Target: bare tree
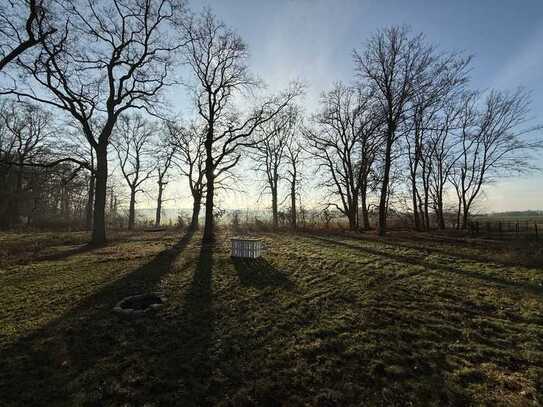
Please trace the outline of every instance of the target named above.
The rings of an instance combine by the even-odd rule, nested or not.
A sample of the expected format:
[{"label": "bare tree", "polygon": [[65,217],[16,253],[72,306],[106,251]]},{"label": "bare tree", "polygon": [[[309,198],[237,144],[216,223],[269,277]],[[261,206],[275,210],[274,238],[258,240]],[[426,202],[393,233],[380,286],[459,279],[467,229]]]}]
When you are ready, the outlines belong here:
[{"label": "bare tree", "polygon": [[459,146],[461,150],[461,157],[458,161],[451,178],[459,199],[459,207],[458,218],[462,217],[461,222],[462,228],[466,228],[471,208],[484,185],[492,181],[499,175],[510,175],[514,173],[521,173],[532,168],[529,155],[542,148],[541,140],[530,140],[529,135],[536,129],[532,128],[526,129],[530,100],[529,96],[525,91],[521,90],[511,93],[492,90],[481,103],[476,94],[465,101],[461,125]]},{"label": "bare tree", "polygon": [[206,131],[205,127],[200,126],[195,122],[186,127],[170,122],[168,124],[169,138],[170,142],[174,147],[176,151],[175,162],[182,175],[186,176],[193,201],[190,230],[197,230],[199,227],[199,218],[202,200],[205,193],[205,147],[204,147]]},{"label": "bare tree", "polygon": [[328,189],[333,197],[339,199],[340,205],[334,199],[328,202],[327,206],[333,206],[348,218],[350,230],[357,229],[359,220],[358,214],[360,193],[362,185],[367,185],[367,179],[376,148],[370,149],[370,145],[377,146],[376,138],[380,124],[376,114],[371,108],[371,98],[354,88],[337,83],[332,90],[324,94],[321,99],[322,111],[314,117],[316,129],[306,129],[305,134],[309,147],[308,151],[318,162],[317,170],[324,174],[323,186]]},{"label": "bare tree", "polygon": [[263,192],[269,190],[272,201],[272,221],[274,229],[278,227],[278,201],[279,182],[284,176],[283,172],[288,156],[288,148],[292,147],[290,158],[295,158],[295,148],[291,142],[295,132],[298,120],[298,109],[294,106],[290,106],[271,120],[261,125],[258,131],[262,135],[262,139],[255,147],[252,155],[256,165],[255,170],[264,174],[265,180],[265,186]]},{"label": "bare tree", "polygon": [[96,180],[95,175],[95,162],[94,151],[90,148],[90,164],[91,168],[88,180],[88,189],[86,209],[86,218],[85,225],[87,230],[92,230],[93,217],[94,207],[95,183]]},{"label": "bare tree", "polygon": [[437,121],[448,100],[453,98],[462,91],[467,79],[466,71],[471,58],[463,58],[455,54],[443,54],[432,58],[430,66],[426,67],[426,71],[414,79],[414,87],[416,91],[411,101],[407,123],[409,130],[405,135],[407,147],[413,214],[416,229],[429,229],[430,225],[429,209],[430,203],[430,187],[433,167],[432,160],[434,146],[431,139],[431,133],[434,127],[438,126]]},{"label": "bare tree", "polygon": [[459,128],[462,110],[462,98],[455,96],[446,101],[438,115],[434,121],[429,133],[431,176],[430,189],[430,193],[434,210],[436,215],[437,223],[439,229],[445,229],[445,215],[444,217],[445,193],[446,187],[449,182],[452,172],[461,156],[458,146],[459,141],[456,132]]},{"label": "bare tree", "polygon": [[0,143],[0,158],[3,166],[2,177],[2,198],[4,210],[1,216],[2,224],[6,225],[19,222],[19,205],[23,199],[22,194],[25,188],[24,182],[25,176],[28,172],[28,167],[45,160],[50,156],[50,148],[49,143],[54,132],[53,120],[51,114],[34,104],[26,103],[8,102],[3,105],[0,111],[1,128]]},{"label": "bare tree", "polygon": [[155,218],[155,226],[157,227],[161,225],[162,206],[164,199],[163,197],[164,191],[170,179],[170,170],[174,162],[174,157],[177,152],[177,148],[176,145],[170,142],[170,137],[167,124],[165,124],[160,133],[160,138],[156,144],[155,159],[155,166],[157,174],[157,184],[158,188],[157,197],[157,204]]},{"label": "bare tree", "polygon": [[362,88],[358,96],[359,99],[357,116],[358,120],[357,128],[360,148],[360,159],[358,163],[358,172],[360,180],[360,206],[362,218],[362,228],[366,230],[370,229],[368,202],[368,194],[375,189],[376,182],[375,171],[374,167],[382,144],[383,139],[382,135],[384,122],[380,109],[375,105],[373,95]]},{"label": "bare tree", "polygon": [[120,165],[120,169],[129,188],[130,193],[129,206],[128,229],[133,229],[135,221],[135,212],[136,196],[138,192],[143,192],[142,185],[151,177],[155,170],[154,162],[151,159],[152,152],[151,147],[152,139],[155,128],[152,124],[144,119],[141,115],[137,114],[130,116],[124,114],[118,121],[115,129],[113,141],[113,146],[116,150]]},{"label": "bare tree", "polygon": [[0,225],[5,227],[20,224],[25,217],[27,226],[34,223],[50,224],[56,222],[67,224],[81,221],[84,202],[82,198],[86,193],[84,172],[80,170],[88,168],[87,162],[75,158],[59,159],[69,148],[69,143],[53,143],[53,137],[62,131],[54,122],[51,113],[36,105],[24,102],[7,101],[0,106]]},{"label": "bare tree", "polygon": [[52,25],[48,5],[46,0],[5,0],[0,17],[0,71],[22,54],[29,49],[38,45],[49,36],[53,34],[57,31]]},{"label": "bare tree", "polygon": [[94,150],[96,162],[95,175],[95,195],[92,242],[98,245],[106,241],[105,220],[105,211],[108,169],[107,150],[113,130],[120,114],[130,109],[152,109],[160,106],[159,95],[164,86],[169,84],[167,79],[172,65],[172,53],[182,45],[175,36],[171,26],[178,23],[183,11],[183,3],[179,0],[99,0],[95,1],[71,0],[59,0],[60,9],[66,18],[64,28],[42,41],[43,46],[37,58],[19,58],[19,64],[30,78],[25,88],[22,84],[8,92],[23,98],[28,98],[53,106],[70,115],[79,123],[87,141]]},{"label": "bare tree", "polygon": [[398,131],[404,120],[409,104],[417,93],[424,92],[425,88],[424,78],[428,68],[433,62],[433,48],[425,44],[422,34],[410,38],[409,31],[406,27],[391,27],[379,31],[370,39],[362,53],[354,51],[354,60],[359,78],[369,86],[380,107],[382,115],[385,121],[384,157],[382,182],[379,205],[379,221],[378,230],[379,234],[384,234],[386,230],[387,197],[390,180],[390,173],[392,164],[393,148],[402,133]]},{"label": "bare tree", "polygon": [[289,141],[286,147],[287,175],[286,177],[289,184],[290,212],[290,224],[292,229],[297,229],[298,225],[297,219],[297,199],[300,194],[301,183],[303,178],[303,175],[301,169],[304,158],[304,152],[301,141],[299,138],[298,131],[294,135]]},{"label": "bare tree", "polygon": [[64,132],[63,142],[54,144],[59,147],[54,149],[56,159],[52,163],[58,165],[67,162],[75,164],[82,169],[87,170],[84,178],[87,184],[86,193],[85,216],[85,226],[87,230],[92,230],[93,213],[94,203],[95,177],[95,152],[91,145],[87,142],[85,137],[80,127],[80,123],[72,119],[62,125],[68,130]]},{"label": "bare tree", "polygon": [[214,241],[214,212],[215,180],[238,164],[242,149],[256,145],[258,141],[253,136],[256,129],[264,123],[270,120],[289,104],[292,99],[300,93],[299,87],[295,87],[279,97],[275,97],[258,104],[256,108],[245,114],[235,110],[234,99],[244,90],[249,90],[259,84],[249,73],[246,62],[248,57],[247,47],[240,37],[216,19],[217,18],[208,10],[184,25],[184,34],[188,42],[187,49],[187,62],[196,77],[195,98],[199,114],[206,124],[205,152],[206,208],[203,241]]}]

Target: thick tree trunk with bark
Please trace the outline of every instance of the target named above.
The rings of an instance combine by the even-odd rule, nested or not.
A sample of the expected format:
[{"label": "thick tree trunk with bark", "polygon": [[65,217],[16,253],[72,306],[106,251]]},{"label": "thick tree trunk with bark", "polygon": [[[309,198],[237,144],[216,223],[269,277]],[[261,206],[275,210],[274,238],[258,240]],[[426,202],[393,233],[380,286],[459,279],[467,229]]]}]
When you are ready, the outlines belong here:
[{"label": "thick tree trunk with bark", "polygon": [[[208,132],[205,144],[206,154],[206,162],[205,171],[206,181],[205,226],[204,224],[203,242],[212,242],[215,240],[214,229],[214,185],[215,178],[213,160],[213,133],[209,130]],[[213,124],[211,121],[208,128],[213,129]]]},{"label": "thick tree trunk with bark", "polygon": [[468,208],[465,204],[463,207],[462,216],[462,229],[466,230],[468,226],[469,212],[469,206]]},{"label": "thick tree trunk with bark", "polygon": [[129,210],[128,225],[128,229],[131,230],[134,228],[135,220],[135,198],[136,192],[135,188],[131,188],[130,195]]},{"label": "thick tree trunk with bark", "polygon": [[157,205],[155,217],[155,226],[158,227],[160,226],[161,222],[162,200],[162,198],[164,186],[160,179],[158,182],[158,188]]},{"label": "thick tree trunk with bark", "polygon": [[413,213],[415,229],[418,231],[422,230],[421,229],[421,225],[419,213],[418,208],[418,203],[417,192],[416,181],[414,177],[412,176],[411,180],[412,192],[412,197]]},{"label": "thick tree trunk with bark", "polygon": [[356,192],[356,194],[349,200],[350,204],[349,210],[347,214],[348,215],[349,225],[349,230],[354,231],[358,230],[358,192]]},{"label": "thick tree trunk with bark", "polygon": [[278,228],[278,203],[277,190],[277,186],[273,187],[272,187],[271,191],[272,195],[272,218],[273,226],[274,228]]},{"label": "thick tree trunk with bark", "polygon": [[378,235],[385,235],[386,231],[387,212],[388,198],[388,190],[390,179],[391,155],[392,146],[392,142],[394,134],[392,130],[390,130],[387,138],[385,155],[384,170],[380,199],[379,206],[379,214]]},{"label": "thick tree trunk with bark", "polygon": [[194,231],[199,229],[199,216],[201,208],[201,195],[195,194],[193,196],[193,205],[191,221],[189,228],[190,230]]},{"label": "thick tree trunk with bark", "polygon": [[206,170],[206,182],[207,190],[206,194],[205,221],[203,237],[203,242],[214,242],[215,238],[213,204],[214,206],[214,179],[212,174],[208,175]]},{"label": "thick tree trunk with bark", "polygon": [[348,217],[349,221],[349,230],[353,231],[357,230],[357,215],[356,211],[352,210]]},{"label": "thick tree trunk with bark", "polygon": [[99,245],[106,243],[105,217],[105,212],[107,188],[108,167],[107,156],[107,145],[99,145],[96,149],[96,176],[94,210],[93,219],[92,244]]},{"label": "thick tree trunk with bark", "polygon": [[95,174],[91,173],[89,181],[88,197],[87,201],[86,210],[86,227],[87,231],[92,229],[93,214],[95,187]]},{"label": "thick tree trunk with bark", "polygon": [[296,202],[296,185],[295,180],[291,181],[291,189],[290,193],[291,203],[291,218],[290,220],[292,229],[296,229],[297,227],[297,223]]}]

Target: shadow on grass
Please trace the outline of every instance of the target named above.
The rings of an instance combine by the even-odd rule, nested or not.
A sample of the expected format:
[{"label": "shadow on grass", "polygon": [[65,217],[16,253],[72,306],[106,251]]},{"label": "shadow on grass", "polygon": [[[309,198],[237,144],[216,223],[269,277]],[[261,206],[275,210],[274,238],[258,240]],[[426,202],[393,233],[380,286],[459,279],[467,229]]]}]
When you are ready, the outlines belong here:
[{"label": "shadow on grass", "polygon": [[74,248],[69,249],[60,251],[56,253],[43,255],[39,256],[34,259],[27,260],[28,263],[38,261],[55,261],[60,260],[76,255],[94,251],[100,249],[100,247],[87,243],[86,244],[80,245]]},{"label": "shadow on grass", "polygon": [[[465,260],[479,262],[488,262],[503,266],[543,267],[543,261],[536,256],[532,257],[526,257],[526,254],[510,259],[496,259],[496,254],[489,250],[503,249],[504,242],[481,243],[480,241],[467,241],[466,238],[458,238],[439,235],[422,235],[421,232],[413,232],[406,236],[388,235],[384,237],[375,236],[375,235],[330,233],[327,235],[332,236],[360,241],[384,244],[391,247],[400,247],[418,251],[419,253],[443,255],[456,258],[460,260]],[[488,251],[488,254],[478,254],[468,253],[456,250],[456,247],[468,246],[471,248]],[[444,248],[435,245],[445,245]]]},{"label": "shadow on grass", "polygon": [[[537,284],[519,283],[485,274],[442,265],[434,263],[427,262],[414,257],[406,256],[398,254],[393,254],[388,252],[366,247],[350,244],[349,243],[311,235],[311,238],[320,241],[324,246],[337,245],[365,252],[369,254],[388,258],[401,263],[424,267],[426,269],[435,270],[450,273],[460,274],[464,276],[484,281],[510,289],[519,290],[523,290],[535,295],[539,296],[543,295],[543,288]],[[417,272],[398,279],[409,278],[424,272]],[[396,278],[393,282],[397,280]]]},{"label": "shadow on grass", "polygon": [[[184,365],[166,346],[172,348],[172,338],[179,342],[179,333],[185,340],[189,326],[199,319],[206,322],[197,326],[200,333],[198,347],[203,346],[202,335],[207,337],[209,332],[208,309],[205,305],[211,299],[210,278],[205,271],[210,262],[210,257],[206,257],[195,275],[181,314],[178,318],[166,321],[151,316],[135,319],[120,317],[112,312],[113,305],[125,296],[157,289],[162,277],[172,271],[175,260],[191,241],[192,233],[188,231],[176,244],[157,254],[152,260],[124,276],[100,288],[73,308],[41,328],[0,350],[2,365],[0,372],[0,406],[81,405],[107,405],[131,401],[138,396],[142,383],[138,381],[138,375],[147,369],[161,377],[173,364]],[[190,355],[183,354],[192,367],[200,365],[193,346]],[[135,374],[135,378],[125,377]]]},{"label": "shadow on grass", "polygon": [[32,248],[27,245],[22,244],[18,250],[10,252],[5,264],[14,265],[25,265],[45,261],[60,261],[76,255],[98,251],[106,249],[119,243],[137,243],[154,242],[166,236],[168,231],[165,233],[156,234],[149,236],[150,233],[142,234],[137,231],[127,232],[121,234],[117,233],[110,237],[106,243],[102,245],[95,245],[91,243],[83,243],[77,240],[67,241],[40,241],[32,253]]},{"label": "shadow on grass", "polygon": [[167,405],[202,405],[211,391],[209,378],[214,367],[214,361],[210,356],[210,347],[215,317],[212,308],[212,289],[213,245],[202,245],[199,254],[190,285],[182,298],[181,309],[177,312],[167,315],[164,321],[156,321],[156,332],[150,334],[154,336],[152,354],[156,355],[151,360],[147,360],[141,367],[141,374],[151,379],[158,388],[145,388],[145,398],[159,400]]},{"label": "shadow on grass", "polygon": [[290,288],[292,283],[286,274],[278,270],[264,258],[251,259],[247,258],[237,258],[232,258],[232,262],[238,274],[242,286],[249,286],[261,289],[267,287]]}]

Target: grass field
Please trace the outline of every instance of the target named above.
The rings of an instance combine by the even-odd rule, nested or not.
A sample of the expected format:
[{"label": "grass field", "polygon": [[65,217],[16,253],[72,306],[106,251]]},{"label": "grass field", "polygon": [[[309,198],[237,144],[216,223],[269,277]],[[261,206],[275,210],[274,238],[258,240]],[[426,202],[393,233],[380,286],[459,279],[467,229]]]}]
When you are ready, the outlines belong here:
[{"label": "grass field", "polygon": [[[221,244],[201,247],[198,235],[179,235],[181,231],[118,233],[106,247],[94,249],[84,245],[86,234],[0,234],[0,406],[172,406],[211,405],[237,406],[450,405],[543,405],[543,271],[541,247],[519,250],[473,241],[466,242],[421,235],[393,235],[384,240],[369,235],[263,234],[267,254],[258,261],[233,260],[229,256],[226,230],[220,234]],[[169,300],[163,308],[141,317],[124,317],[112,312],[113,305],[126,295],[160,290]]]}]

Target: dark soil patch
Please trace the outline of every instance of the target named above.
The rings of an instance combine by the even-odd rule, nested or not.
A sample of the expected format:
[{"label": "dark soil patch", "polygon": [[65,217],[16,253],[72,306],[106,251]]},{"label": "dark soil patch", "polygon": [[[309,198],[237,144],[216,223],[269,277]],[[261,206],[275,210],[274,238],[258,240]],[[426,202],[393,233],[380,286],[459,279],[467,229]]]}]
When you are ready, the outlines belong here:
[{"label": "dark soil patch", "polygon": [[122,309],[144,310],[148,308],[152,305],[157,304],[161,305],[163,302],[161,298],[157,295],[153,294],[146,294],[130,297],[124,300],[119,304]]}]

